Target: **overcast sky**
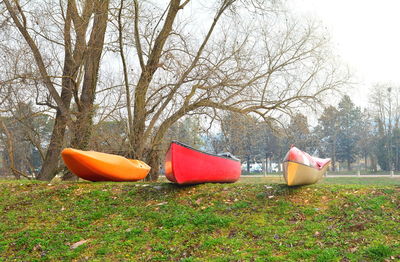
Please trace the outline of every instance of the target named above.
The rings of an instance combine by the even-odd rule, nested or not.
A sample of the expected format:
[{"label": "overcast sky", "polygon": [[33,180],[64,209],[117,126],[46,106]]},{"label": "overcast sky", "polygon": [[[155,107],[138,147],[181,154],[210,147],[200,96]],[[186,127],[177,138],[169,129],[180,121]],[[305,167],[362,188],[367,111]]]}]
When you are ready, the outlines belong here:
[{"label": "overcast sky", "polygon": [[335,53],[347,64],[353,73],[357,82],[356,89],[352,92],[354,100],[358,105],[366,106],[367,100],[368,88],[378,82],[400,85],[400,0],[288,0],[293,5],[295,12],[305,15],[314,16],[324,24],[331,33]]}]

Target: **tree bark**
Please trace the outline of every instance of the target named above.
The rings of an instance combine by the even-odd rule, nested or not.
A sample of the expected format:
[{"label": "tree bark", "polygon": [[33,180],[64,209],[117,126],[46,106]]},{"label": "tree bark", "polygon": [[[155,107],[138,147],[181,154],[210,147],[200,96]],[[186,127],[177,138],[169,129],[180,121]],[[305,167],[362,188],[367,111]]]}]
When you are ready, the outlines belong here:
[{"label": "tree bark", "polygon": [[369,169],[368,166],[368,154],[366,153],[365,152],[364,157],[365,169],[368,170]]},{"label": "tree bark", "polygon": [[351,171],[351,160],[349,159],[347,159],[347,165],[348,171]]},{"label": "tree bark", "polygon": [[336,171],[336,134],[334,137],[334,143],[333,141],[331,156],[332,154],[332,171]]},{"label": "tree bark", "polygon": [[146,163],[150,166],[151,166],[151,169],[148,175],[145,179],[147,181],[157,181],[159,177],[161,161],[162,154],[161,156],[161,151],[157,149],[152,149],[147,155],[146,159]]},{"label": "tree bark", "polygon": [[247,173],[250,174],[250,156],[248,155],[246,156],[247,168]]},{"label": "tree bark", "polygon": [[8,153],[9,163],[9,167],[11,171],[11,172],[15,177],[18,181],[20,178],[20,174],[17,172],[15,172],[14,153],[13,136],[11,132],[8,129],[2,120],[0,118],[0,125],[2,129],[3,129],[6,136],[7,141],[6,145],[6,149]]}]

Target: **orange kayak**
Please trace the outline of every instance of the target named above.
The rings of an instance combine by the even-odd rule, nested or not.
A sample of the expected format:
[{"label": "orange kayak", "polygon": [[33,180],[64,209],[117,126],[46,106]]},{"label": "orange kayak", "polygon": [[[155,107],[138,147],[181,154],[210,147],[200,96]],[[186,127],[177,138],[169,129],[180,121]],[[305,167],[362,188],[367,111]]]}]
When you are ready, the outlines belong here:
[{"label": "orange kayak", "polygon": [[122,156],[98,152],[92,151],[84,151],[71,148],[66,148],[61,153],[65,164],[72,173],[86,180],[95,181],[135,181],[140,180],[146,177],[150,170],[150,166],[139,160],[128,159]]}]

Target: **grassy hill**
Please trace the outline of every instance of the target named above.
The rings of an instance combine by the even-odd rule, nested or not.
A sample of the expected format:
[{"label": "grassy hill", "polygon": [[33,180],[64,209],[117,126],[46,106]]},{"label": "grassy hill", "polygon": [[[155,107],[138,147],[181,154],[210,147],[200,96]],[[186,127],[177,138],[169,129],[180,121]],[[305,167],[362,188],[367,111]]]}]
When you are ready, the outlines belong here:
[{"label": "grassy hill", "polygon": [[210,184],[180,187],[169,183],[69,183],[51,184],[34,182],[2,181],[0,185],[0,260],[34,261],[61,260],[120,261],[124,260],[141,261],[360,261],[400,261],[400,187],[395,185],[360,185],[320,184],[302,187],[289,188],[281,184],[263,183]]}]

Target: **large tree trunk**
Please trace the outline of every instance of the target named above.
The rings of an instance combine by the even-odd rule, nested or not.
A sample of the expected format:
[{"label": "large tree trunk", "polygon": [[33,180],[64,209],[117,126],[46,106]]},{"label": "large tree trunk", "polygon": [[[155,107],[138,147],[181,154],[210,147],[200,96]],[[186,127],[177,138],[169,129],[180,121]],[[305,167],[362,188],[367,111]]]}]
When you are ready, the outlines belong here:
[{"label": "large tree trunk", "polygon": [[60,154],[63,146],[66,127],[67,122],[66,118],[61,115],[58,110],[56,117],[51,138],[50,143],[47,150],[45,158],[43,162],[41,170],[37,178],[40,180],[51,180],[55,176],[59,169],[59,164]]},{"label": "large tree trunk", "polygon": [[[63,115],[60,110],[57,110],[55,121],[49,146],[43,163],[42,168],[38,177],[39,180],[51,180],[56,174],[59,169],[59,165],[58,165],[62,148],[64,144],[65,133],[67,125],[68,118]],[[72,91],[74,87],[74,83],[73,79],[75,79],[77,74],[78,66],[72,64],[74,63],[70,52],[66,50],[64,65],[62,84],[61,99],[66,108],[69,109],[71,103],[72,95]]]},{"label": "large tree trunk", "polygon": [[248,155],[246,156],[247,168],[247,173],[250,174],[250,155]]},{"label": "large tree trunk", "polygon": [[[63,115],[62,115],[60,110],[57,110],[56,116],[51,138],[41,170],[37,178],[40,180],[45,180],[49,181],[56,175],[59,170],[59,166],[60,154],[64,144],[65,133],[67,125],[68,119]],[[73,75],[72,62],[69,52],[66,52],[64,64],[64,68],[62,84],[61,98],[65,106],[69,109],[72,97],[72,92],[73,84],[70,76]]]},{"label": "large tree trunk", "polygon": [[368,154],[366,153],[365,152],[364,156],[365,170],[369,170],[368,165]]},{"label": "large tree trunk", "polygon": [[[73,128],[73,137],[71,143],[71,147],[83,150],[87,150],[88,149],[89,141],[91,136],[92,128],[92,120],[93,114],[92,109],[85,109],[85,111],[81,112],[78,116],[77,120]],[[69,172],[65,174],[64,173],[63,180],[72,181],[77,181],[78,179],[79,178],[70,172]]]},{"label": "large tree trunk", "polygon": [[[71,143],[72,147],[84,150],[88,147],[92,131],[92,126],[94,110],[93,105],[95,98],[101,55],[103,50],[105,34],[107,25],[109,0],[99,0],[95,5],[93,27],[88,45],[87,52],[85,57],[84,72],[84,76],[81,95],[78,107],[79,112],[73,130],[73,137]],[[63,180],[77,180],[77,177],[71,173],[64,174]]]},{"label": "large tree trunk", "polygon": [[332,157],[332,163],[331,161],[332,165],[331,163],[332,170],[333,172],[336,171],[336,161],[335,157]]},{"label": "large tree trunk", "polygon": [[157,150],[151,150],[147,155],[146,160],[146,162],[150,167],[151,165],[151,169],[148,175],[145,179],[147,181],[157,181],[159,177],[160,170],[161,158],[162,158],[161,151]]},{"label": "large tree trunk", "polygon": [[11,172],[15,177],[18,181],[20,179],[20,175],[18,172],[14,172],[16,171],[14,157],[14,153],[13,136],[11,132],[8,129],[2,120],[0,118],[0,127],[4,130],[6,137],[7,142],[6,145],[6,151],[8,152],[9,168],[11,171]]},{"label": "large tree trunk", "polygon": [[[141,48],[139,37],[139,31],[136,24],[135,28],[135,38],[140,64],[142,71],[135,90],[133,123],[131,132],[129,136],[131,152],[133,157],[139,159],[143,159],[146,143],[146,139],[144,136],[146,125],[147,110],[146,107],[146,96],[151,81],[155,73],[160,66],[159,63],[165,43],[172,29],[173,23],[180,8],[180,0],[171,0],[169,6],[163,27],[158,34],[154,42],[154,45],[150,53],[146,65],[143,58],[144,54]],[[135,19],[135,23],[138,23],[138,2],[135,0],[135,10],[136,14]]]},{"label": "large tree trunk", "polygon": [[336,146],[335,142],[333,142],[331,154],[332,162],[332,171],[336,171]]},{"label": "large tree trunk", "polygon": [[137,103],[141,103],[140,102],[141,99],[136,99],[135,104],[134,115],[133,126],[132,124],[133,129],[131,131],[129,139],[131,152],[130,153],[134,159],[143,159],[146,140],[144,136],[145,126],[145,107],[144,102],[142,106],[138,106]]}]

